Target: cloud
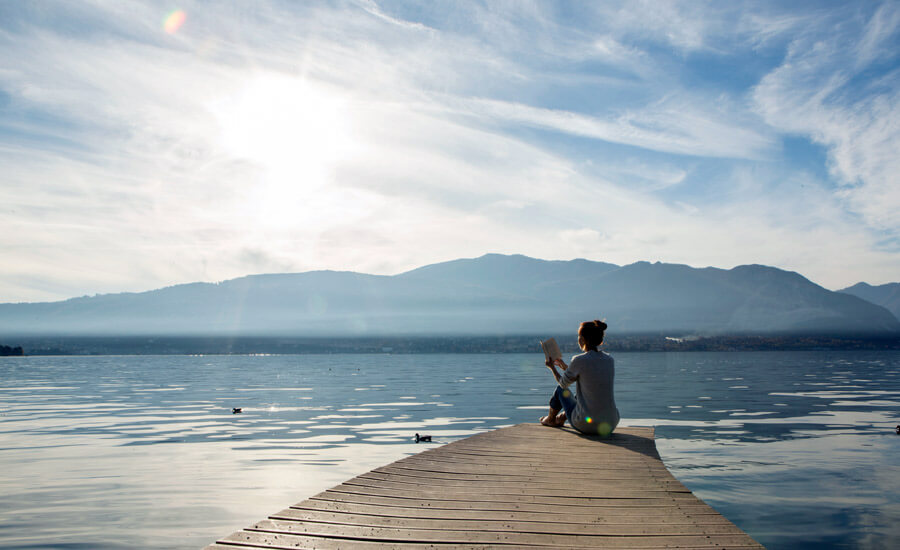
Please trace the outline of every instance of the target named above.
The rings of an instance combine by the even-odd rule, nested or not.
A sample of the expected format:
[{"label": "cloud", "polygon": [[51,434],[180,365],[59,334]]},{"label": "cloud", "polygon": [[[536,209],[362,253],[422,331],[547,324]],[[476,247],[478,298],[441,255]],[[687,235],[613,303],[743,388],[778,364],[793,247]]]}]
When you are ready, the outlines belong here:
[{"label": "cloud", "polygon": [[623,4],[612,13],[611,28],[621,28],[625,32],[638,34],[644,38],[656,41],[662,41],[680,50],[688,52],[708,48],[707,37],[714,25],[717,11],[714,3],[702,2],[662,2],[645,1]]},{"label": "cloud", "polygon": [[578,136],[634,146],[656,151],[704,157],[759,158],[774,145],[772,137],[763,132],[749,128],[750,124],[738,124],[723,113],[699,108],[695,102],[666,97],[656,104],[639,110],[622,112],[603,118],[567,111],[541,108],[515,103],[484,99],[470,99],[459,103],[461,109],[478,116],[543,128]]},{"label": "cloud", "polygon": [[886,2],[866,18],[853,13],[848,19],[844,14],[826,14],[792,40],[783,63],[763,78],[754,91],[754,98],[760,112],[769,124],[786,133],[804,135],[827,148],[830,162],[830,171],[842,187],[835,192],[853,212],[860,214],[869,226],[897,237],[900,233],[900,157],[896,153],[900,145],[900,69],[897,64],[900,41],[900,6]]},{"label": "cloud", "polygon": [[670,166],[663,162],[651,163],[645,161],[625,160],[618,164],[608,164],[604,166],[605,171],[611,179],[613,176],[625,186],[652,191],[658,191],[679,185],[684,182],[688,175],[688,169]]}]

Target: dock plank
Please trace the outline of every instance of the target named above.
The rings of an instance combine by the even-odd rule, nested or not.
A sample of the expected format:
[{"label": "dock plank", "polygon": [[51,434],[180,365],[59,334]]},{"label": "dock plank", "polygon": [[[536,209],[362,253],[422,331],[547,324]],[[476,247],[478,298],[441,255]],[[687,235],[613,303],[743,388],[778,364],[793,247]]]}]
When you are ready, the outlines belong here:
[{"label": "dock plank", "polygon": [[204,550],[222,550],[240,548],[392,549],[519,548],[763,548],[756,541],[695,496],[665,468],[655,447],[652,428],[624,428],[605,440],[581,434],[573,430],[549,428],[534,424],[523,424],[482,433],[442,446],[431,447],[418,454],[362,474],[215,542]]},{"label": "dock plank", "polygon": [[672,534],[670,535],[740,534],[741,530],[732,524],[724,522],[698,524],[683,521],[679,522],[655,523],[645,520],[638,523],[639,518],[619,518],[618,522],[573,523],[563,517],[556,521],[547,521],[547,516],[541,521],[503,520],[450,518],[430,519],[398,516],[309,511],[290,509],[270,516],[272,520],[351,525],[358,526],[440,530],[445,529],[460,530],[507,531],[553,534],[558,533],[563,527],[567,533],[616,536],[624,536],[636,534],[651,535]]},{"label": "dock plank", "polygon": [[613,507],[596,510],[591,514],[586,511],[551,509],[538,512],[531,512],[519,509],[513,511],[466,509],[446,509],[430,507],[413,507],[335,502],[311,499],[276,514],[289,514],[294,511],[334,511],[339,512],[416,518],[494,520],[545,521],[552,520],[559,523],[627,522],[636,520],[644,522],[715,522],[728,521],[709,507],[698,506],[693,509],[662,507],[645,507],[641,508]]},{"label": "dock plank", "polygon": [[[336,502],[368,504],[396,505],[409,507],[455,509],[492,510],[515,510],[556,513],[567,513],[571,511],[571,506],[543,503],[529,503],[501,500],[488,502],[472,501],[466,499],[448,500],[433,499],[429,500],[399,497],[387,497],[348,493],[333,493],[329,491],[311,498]],[[599,499],[579,504],[582,509],[630,508],[643,509],[654,507],[673,507],[703,509],[707,505],[688,499],[677,500],[666,498],[633,498],[631,499]]]}]

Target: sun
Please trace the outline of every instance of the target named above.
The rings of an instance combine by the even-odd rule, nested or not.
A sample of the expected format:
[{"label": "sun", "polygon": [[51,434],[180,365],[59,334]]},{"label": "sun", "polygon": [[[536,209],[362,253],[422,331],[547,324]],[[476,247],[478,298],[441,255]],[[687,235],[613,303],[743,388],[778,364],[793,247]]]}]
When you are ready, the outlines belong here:
[{"label": "sun", "polygon": [[260,169],[260,181],[252,188],[251,199],[257,209],[260,222],[269,225],[284,225],[296,220],[298,208],[308,196],[329,183],[335,166],[350,148],[351,139],[345,101],[337,92],[302,78],[277,74],[258,74],[234,91],[214,103],[212,111],[218,123],[220,143],[228,155],[255,163]]}]

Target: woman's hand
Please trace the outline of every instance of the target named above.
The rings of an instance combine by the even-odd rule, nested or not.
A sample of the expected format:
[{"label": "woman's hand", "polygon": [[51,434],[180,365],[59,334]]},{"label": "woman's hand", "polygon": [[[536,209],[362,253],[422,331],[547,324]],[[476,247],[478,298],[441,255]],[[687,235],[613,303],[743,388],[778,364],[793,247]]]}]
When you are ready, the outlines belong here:
[{"label": "woman's hand", "polygon": [[555,364],[564,370],[566,370],[568,367],[564,361],[560,358],[559,358],[554,361]]},{"label": "woman's hand", "polygon": [[560,374],[556,367],[556,365],[560,363],[564,364],[561,359],[552,360],[548,359],[545,362],[545,364],[550,370],[557,382],[560,380]]}]

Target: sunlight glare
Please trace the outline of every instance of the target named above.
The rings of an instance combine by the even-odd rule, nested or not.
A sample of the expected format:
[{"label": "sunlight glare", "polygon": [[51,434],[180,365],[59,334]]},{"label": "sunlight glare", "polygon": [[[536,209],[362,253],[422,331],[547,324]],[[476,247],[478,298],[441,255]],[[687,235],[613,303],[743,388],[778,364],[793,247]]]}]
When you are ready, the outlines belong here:
[{"label": "sunlight glare", "polygon": [[266,74],[251,78],[242,89],[213,105],[212,110],[221,128],[220,139],[228,154],[256,163],[264,172],[263,183],[251,195],[259,210],[260,221],[267,225],[284,226],[298,223],[297,211],[312,193],[322,193],[321,187],[328,183],[333,168],[349,147],[350,138],[343,99],[303,79],[284,75]]}]

